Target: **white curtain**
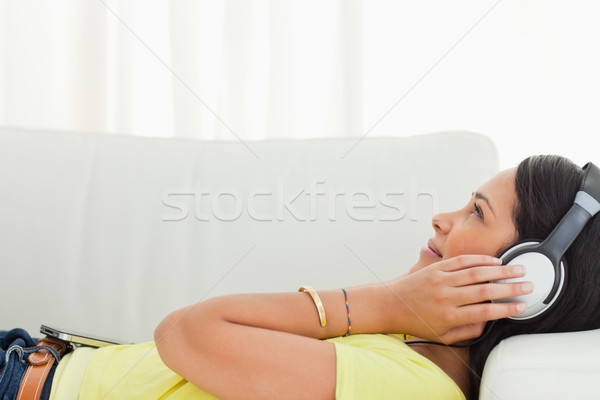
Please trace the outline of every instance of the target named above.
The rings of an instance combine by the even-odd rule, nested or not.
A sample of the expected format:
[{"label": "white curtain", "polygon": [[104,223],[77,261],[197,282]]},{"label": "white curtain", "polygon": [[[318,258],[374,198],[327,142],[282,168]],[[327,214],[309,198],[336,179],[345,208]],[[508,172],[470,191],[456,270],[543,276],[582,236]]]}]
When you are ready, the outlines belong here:
[{"label": "white curtain", "polygon": [[286,0],[180,0],[173,1],[109,0],[61,0],[53,2],[38,0],[0,0],[0,125],[53,129],[124,133],[140,135],[241,140],[269,138],[404,135],[451,129],[465,129],[486,133],[494,139],[500,150],[501,167],[511,165],[530,153],[559,152],[581,163],[597,157],[593,147],[579,145],[600,132],[600,121],[595,117],[600,105],[600,53],[596,51],[600,28],[596,21],[600,3],[592,1],[508,0],[409,1],[363,0],[302,1]]},{"label": "white curtain", "polygon": [[360,134],[361,83],[360,6],[359,2],[221,1],[184,0],[174,2],[61,0],[50,3],[36,0],[12,1],[1,2],[0,14],[4,33],[1,42],[1,106],[0,123],[4,125],[90,131],[130,133],[142,135],[231,139],[259,139],[269,137],[335,136]]},{"label": "white curtain", "polygon": [[[134,32],[151,44],[153,51],[164,58],[169,59],[169,26],[164,15],[168,15],[168,5],[145,5],[140,2],[115,2],[105,4],[99,1],[62,0],[54,2],[34,0],[14,1],[7,0],[0,2],[0,21],[2,25],[2,35],[0,41],[0,125],[66,130],[133,133],[156,135],[173,135],[171,79],[156,62],[155,58],[141,45]],[[129,31],[126,24],[135,28]]]},{"label": "white curtain", "polygon": [[170,10],[172,65],[175,78],[173,85],[175,112],[175,129],[177,135],[195,137],[214,137],[223,139],[281,137],[330,136],[356,135],[360,132],[361,80],[360,3],[355,1],[230,1],[224,2],[186,0],[172,3]]}]

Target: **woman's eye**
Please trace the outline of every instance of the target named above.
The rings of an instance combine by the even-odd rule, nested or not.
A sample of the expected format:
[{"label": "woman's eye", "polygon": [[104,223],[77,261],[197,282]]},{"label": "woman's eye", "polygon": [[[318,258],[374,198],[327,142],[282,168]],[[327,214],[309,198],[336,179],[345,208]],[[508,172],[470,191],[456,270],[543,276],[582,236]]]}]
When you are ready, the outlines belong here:
[{"label": "woman's eye", "polygon": [[472,214],[474,214],[478,217],[482,219],[484,218],[484,217],[483,213],[481,209],[475,201],[473,209]]}]

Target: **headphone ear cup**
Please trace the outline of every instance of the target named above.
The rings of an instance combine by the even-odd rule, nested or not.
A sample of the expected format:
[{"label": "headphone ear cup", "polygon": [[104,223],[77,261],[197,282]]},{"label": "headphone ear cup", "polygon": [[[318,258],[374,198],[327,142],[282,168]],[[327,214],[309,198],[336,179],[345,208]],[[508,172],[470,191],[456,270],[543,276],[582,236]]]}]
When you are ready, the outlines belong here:
[{"label": "headphone ear cup", "polygon": [[[530,294],[501,299],[493,302],[499,303],[510,302],[524,302],[527,307],[524,312],[509,318],[515,320],[527,320],[539,316],[549,308],[559,296],[562,290],[565,275],[564,262],[562,261],[559,269],[560,273],[560,277],[555,277],[555,269],[551,260],[545,255],[537,250],[539,247],[539,242],[535,241],[528,241],[512,247],[505,252],[502,256],[503,264],[522,265],[525,267],[525,275],[521,278],[509,279],[494,281],[496,283],[533,282],[533,290]],[[557,279],[559,280],[559,287],[555,295],[545,303]]]}]

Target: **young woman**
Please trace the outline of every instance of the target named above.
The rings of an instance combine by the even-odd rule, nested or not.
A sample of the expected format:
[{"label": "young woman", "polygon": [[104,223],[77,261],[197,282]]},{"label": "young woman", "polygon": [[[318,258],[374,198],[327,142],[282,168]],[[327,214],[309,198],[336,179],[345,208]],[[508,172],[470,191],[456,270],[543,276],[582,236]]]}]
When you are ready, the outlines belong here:
[{"label": "young woman", "polygon": [[[583,176],[582,168],[559,156],[537,156],[526,159],[515,169],[503,171],[479,188],[464,207],[453,212],[436,215],[431,221],[435,234],[420,252],[418,261],[407,274],[392,280],[343,289],[319,291],[314,301],[314,291],[292,293],[233,295],[211,299],[174,312],[164,319],[155,331],[155,342],[131,346],[113,346],[94,351],[74,351],[59,364],[50,398],[68,399],[69,392],[82,399],[213,399],[307,399],[476,399],[484,363],[491,349],[504,338],[523,333],[572,331],[600,328],[600,293],[596,289],[600,279],[600,249],[585,245],[600,239],[600,224],[596,217],[589,222],[566,254],[569,265],[567,290],[548,313],[530,323],[517,323],[504,319],[524,312],[524,303],[493,303],[489,301],[528,294],[533,290],[531,283],[491,283],[496,280],[525,276],[523,267],[518,265],[501,266],[497,256],[514,243],[527,238],[545,238],[571,206]],[[467,343],[482,335],[487,321],[499,320],[481,341],[469,347],[457,348],[418,342],[424,339],[446,344]]]}]

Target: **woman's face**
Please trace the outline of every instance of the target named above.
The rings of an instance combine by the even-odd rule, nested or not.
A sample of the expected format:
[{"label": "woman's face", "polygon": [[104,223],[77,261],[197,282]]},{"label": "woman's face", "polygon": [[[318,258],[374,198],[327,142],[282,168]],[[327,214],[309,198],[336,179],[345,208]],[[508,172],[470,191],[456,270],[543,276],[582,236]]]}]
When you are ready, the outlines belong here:
[{"label": "woman's face", "polygon": [[447,259],[460,255],[469,254],[496,255],[517,240],[517,232],[513,219],[513,210],[516,202],[515,181],[516,167],[499,173],[477,190],[465,207],[453,212],[436,214],[431,221],[435,232],[435,237],[431,238],[427,246],[421,250],[419,260],[411,272],[443,259]]}]

